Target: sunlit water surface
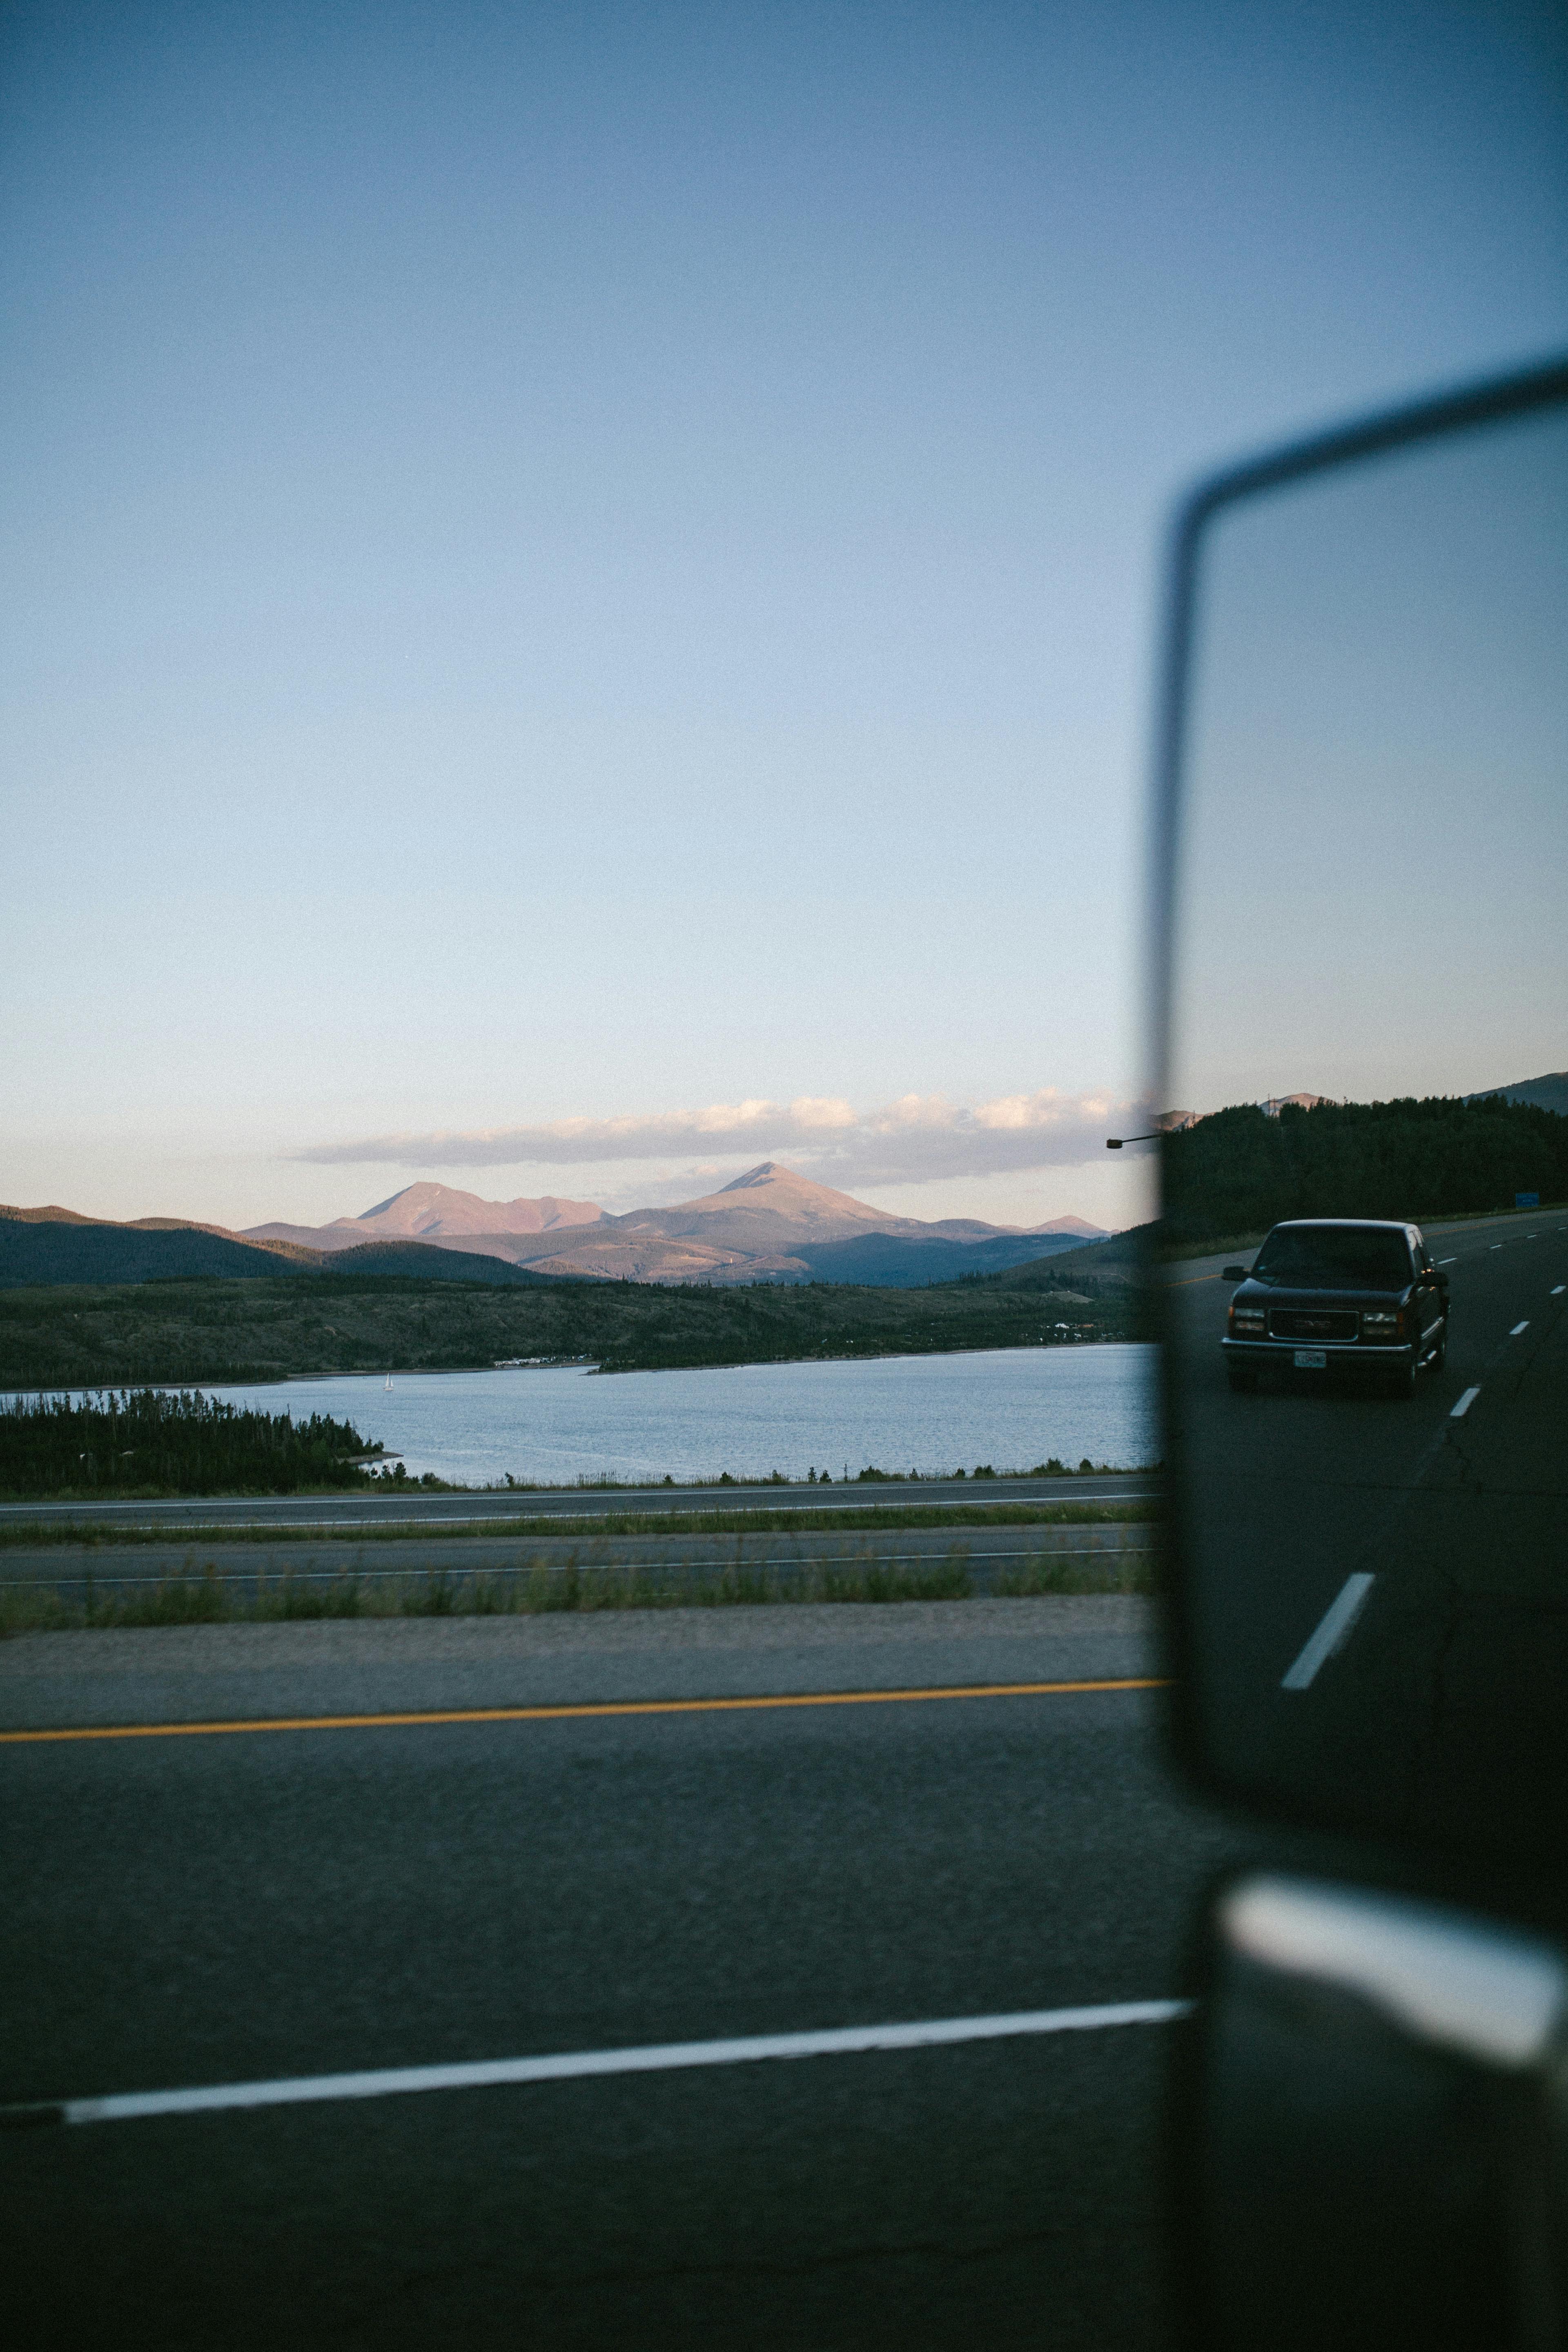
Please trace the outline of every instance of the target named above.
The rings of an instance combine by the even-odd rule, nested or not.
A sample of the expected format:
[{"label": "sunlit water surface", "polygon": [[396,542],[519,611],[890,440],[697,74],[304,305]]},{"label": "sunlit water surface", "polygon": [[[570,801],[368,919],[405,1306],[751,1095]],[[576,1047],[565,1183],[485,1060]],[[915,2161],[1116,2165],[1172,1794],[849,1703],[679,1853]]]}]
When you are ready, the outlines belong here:
[{"label": "sunlit water surface", "polygon": [[283,1384],[212,1388],[206,1393],[303,1417],[315,1411],[352,1422],[363,1436],[403,1455],[408,1472],[474,1486],[519,1480],[548,1485],[604,1478],[629,1482],[765,1476],[775,1470],[795,1480],[826,1469],[836,1480],[867,1467],[928,1474],[977,1466],[1026,1469],[1055,1455],[1072,1469],[1086,1456],[1097,1465],[1144,1466],[1157,1458],[1152,1346],[1110,1343],[847,1361],[602,1375],[576,1367],[396,1375],[389,1391],[380,1375],[292,1380]]}]

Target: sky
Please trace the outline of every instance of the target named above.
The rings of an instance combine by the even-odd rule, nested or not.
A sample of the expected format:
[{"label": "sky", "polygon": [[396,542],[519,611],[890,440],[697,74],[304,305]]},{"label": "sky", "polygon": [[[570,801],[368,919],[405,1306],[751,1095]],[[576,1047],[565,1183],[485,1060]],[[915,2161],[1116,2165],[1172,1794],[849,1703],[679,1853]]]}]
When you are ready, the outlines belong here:
[{"label": "sky", "polygon": [[1568,409],[1561,406],[1483,431],[1434,440],[1373,465],[1328,473],[1220,511],[1199,554],[1198,646],[1183,790],[1171,1091],[1198,1114],[1298,1089],[1356,1101],[1485,1092],[1560,1070],[1568,1059],[1568,976],[1562,894],[1568,845]]},{"label": "sky", "polygon": [[1568,344],[1568,30],[1549,6],[572,6],[26,5],[0,17],[0,530],[11,594],[0,617],[0,1198],[111,1215],[321,1223],[427,1176],[500,1198],[552,1192],[623,1208],[700,1193],[767,1156],[908,1215],[1131,1223],[1147,1203],[1142,1155],[1105,1153],[1144,1082],[1140,1013],[1147,748],[1163,531],[1175,494],[1204,468],[1309,426]]}]

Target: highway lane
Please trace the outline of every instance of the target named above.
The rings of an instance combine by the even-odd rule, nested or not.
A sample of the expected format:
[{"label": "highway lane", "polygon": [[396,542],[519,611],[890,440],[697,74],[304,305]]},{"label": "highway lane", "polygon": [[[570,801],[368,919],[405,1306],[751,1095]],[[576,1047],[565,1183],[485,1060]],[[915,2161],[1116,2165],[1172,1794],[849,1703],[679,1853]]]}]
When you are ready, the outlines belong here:
[{"label": "highway lane", "polygon": [[435,1529],[528,1518],[562,1517],[576,1520],[616,1514],[728,1512],[740,1508],[872,1510],[889,1506],[935,1508],[974,1500],[1099,1500],[1147,1497],[1159,1491],[1157,1475],[1137,1474],[984,1480],[897,1480],[813,1486],[737,1485],[733,1486],[482,1490],[442,1494],[353,1491],[344,1495],[233,1497],[186,1496],[146,1501],[0,1504],[0,1526],[70,1524],[89,1528],[170,1526],[331,1529],[408,1526]]},{"label": "highway lane", "polygon": [[1240,1780],[1318,1794],[1384,1831],[1415,1825],[1496,1843],[1531,1836],[1564,1794],[1554,1721],[1568,1658],[1561,1585],[1563,1506],[1568,1498],[1568,1218],[1533,1214],[1427,1230],[1428,1245],[1450,1276],[1452,1312],[1447,1363],[1407,1403],[1296,1379],[1251,1397],[1230,1394],[1218,1349],[1229,1289],[1207,1265],[1190,1269],[1173,1297],[1183,1332],[1180,1407],[1188,1431],[1188,1520],[1204,1563],[1197,1604],[1211,1667],[1202,1689],[1225,1730],[1225,1760]]},{"label": "highway lane", "polygon": [[[1243,1843],[1177,1794],[1159,1760],[1152,1693],[1079,1690],[1035,1696],[0,1746],[0,1870],[8,1892],[0,2097],[19,2100],[1150,1999],[1179,1988],[1188,1911],[1201,1883]],[[1168,2029],[1141,2026],[1051,2038],[0,2136],[0,2189],[9,2226],[0,2316],[9,2345],[1152,2345],[1159,2341],[1155,2107]],[[907,1607],[686,1612],[605,1618],[291,1625],[25,1638],[0,1650],[0,1719],[13,1728],[485,1704],[865,1692],[1148,1675],[1156,1665],[1146,1602],[1098,1598]]]}]

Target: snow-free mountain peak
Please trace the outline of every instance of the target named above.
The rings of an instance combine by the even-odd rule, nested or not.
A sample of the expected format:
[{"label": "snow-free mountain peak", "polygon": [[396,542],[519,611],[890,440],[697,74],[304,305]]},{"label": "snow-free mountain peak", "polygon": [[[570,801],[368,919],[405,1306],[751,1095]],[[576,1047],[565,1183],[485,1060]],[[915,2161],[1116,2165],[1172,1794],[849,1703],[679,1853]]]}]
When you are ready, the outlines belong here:
[{"label": "snow-free mountain peak", "polygon": [[251,1239],[283,1239],[331,1252],[382,1239],[418,1239],[446,1246],[462,1246],[477,1236],[537,1235],[598,1223],[605,1213],[598,1204],[550,1196],[496,1202],[434,1181],[423,1181],[406,1187],[358,1215],[340,1218],[321,1228],[267,1224],[247,1230]]}]

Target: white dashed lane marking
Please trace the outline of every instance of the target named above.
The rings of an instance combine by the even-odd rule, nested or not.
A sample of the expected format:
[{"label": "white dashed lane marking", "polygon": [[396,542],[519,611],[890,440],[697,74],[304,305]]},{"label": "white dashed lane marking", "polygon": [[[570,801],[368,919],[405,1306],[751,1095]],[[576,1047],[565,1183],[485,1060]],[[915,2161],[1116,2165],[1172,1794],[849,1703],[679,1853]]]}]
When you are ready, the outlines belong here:
[{"label": "white dashed lane marking", "polygon": [[1375,1579],[1369,1571],[1352,1573],[1307,1643],[1282,1679],[1281,1688],[1296,1692],[1309,1687],[1321,1666],[1343,1644],[1367,1599]]}]

